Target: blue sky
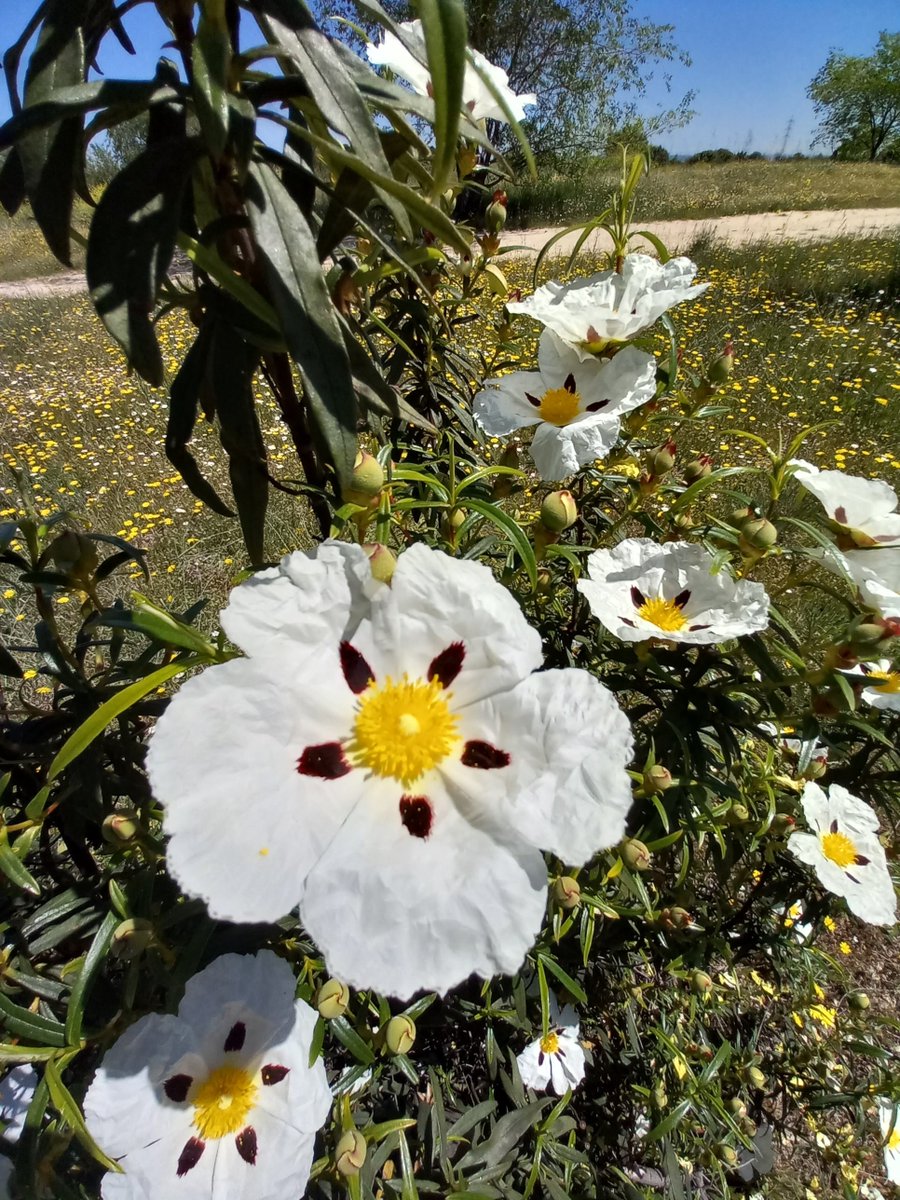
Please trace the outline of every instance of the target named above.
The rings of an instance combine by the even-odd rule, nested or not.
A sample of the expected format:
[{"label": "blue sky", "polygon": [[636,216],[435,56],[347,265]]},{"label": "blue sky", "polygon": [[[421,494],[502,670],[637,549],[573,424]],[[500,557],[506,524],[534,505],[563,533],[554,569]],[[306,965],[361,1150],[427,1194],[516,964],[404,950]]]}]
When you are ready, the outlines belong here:
[{"label": "blue sky", "polygon": [[[677,43],[693,57],[691,68],[671,67],[673,95],[680,98],[687,89],[695,89],[697,117],[685,128],[659,138],[672,153],[685,154],[717,145],[766,153],[808,151],[816,121],[804,91],[832,47],[854,54],[871,54],[880,30],[900,28],[897,0],[747,0],[743,4],[719,0],[634,0],[633,12],[658,22],[674,24]],[[125,54],[111,37],[104,47],[100,64],[108,76],[141,77],[149,74],[167,34],[152,5],[142,5],[126,19],[126,26],[139,52],[135,59]],[[4,48],[25,24],[35,0],[1,0],[0,40]],[[661,78],[653,82],[642,105],[648,113],[669,103]],[[9,114],[4,88],[0,100],[0,119]]]}]

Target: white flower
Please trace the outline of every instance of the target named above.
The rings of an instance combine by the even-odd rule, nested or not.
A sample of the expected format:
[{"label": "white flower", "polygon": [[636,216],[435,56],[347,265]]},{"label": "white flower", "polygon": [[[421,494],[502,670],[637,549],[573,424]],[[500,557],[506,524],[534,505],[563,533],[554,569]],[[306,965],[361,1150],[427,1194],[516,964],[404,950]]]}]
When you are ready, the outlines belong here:
[{"label": "white flower", "polygon": [[[506,122],[507,117],[474,65],[488,76],[505,100],[516,119],[521,121],[525,116],[525,106],[533,106],[538,101],[535,94],[517,95],[510,87],[507,73],[501,68],[490,63],[481,53],[470,48],[463,83],[463,105],[475,121],[490,119]],[[382,42],[377,45],[368,42],[366,49],[368,59],[374,65],[385,66],[407,81],[419,95],[431,95],[431,77],[427,65],[427,53],[423,28],[420,19],[400,24],[403,41],[390,31],[385,31]]]},{"label": "white flower", "polygon": [[574,1090],[585,1077],[585,1054],[579,1040],[579,1021],[574,1008],[568,1006],[560,1013],[555,1002],[551,996],[551,1023],[546,1035],[531,1042],[517,1057],[517,1063],[522,1080],[525,1086],[538,1090],[552,1089],[555,1094],[560,1096],[570,1089]]},{"label": "white flower", "polygon": [[892,1101],[884,1097],[878,1097],[877,1100],[882,1137],[885,1168],[885,1172],[889,1181],[895,1184],[900,1184],[900,1108]]},{"label": "white flower", "polygon": [[887,618],[900,618],[900,548],[850,550],[841,555],[837,550],[832,552],[838,559],[838,566],[843,566],[859,589],[862,600],[878,610]]},{"label": "white flower", "polygon": [[896,492],[883,480],[866,479],[835,470],[821,470],[804,460],[794,459],[789,463],[795,468],[794,478],[820,501],[829,519],[852,544],[863,547],[900,546],[900,517]]},{"label": "white flower", "polygon": [[250,656],[213,667],[186,683],[165,712],[151,741],[147,764],[153,790],[164,805],[170,869],[187,892],[204,897],[215,918],[240,921],[274,921],[299,904],[301,920],[324,953],[330,973],[353,986],[405,997],[423,988],[443,992],[471,975],[517,971],[545,916],[547,874],[541,848],[576,866],[621,839],[632,790],[625,766],[632,753],[631,727],[608,690],[580,668],[533,673],[542,663],[540,635],[528,625],[512,595],[482,566],[416,544],[399,556],[390,587],[374,582],[362,549],[329,541],[311,555],[296,553],[234,590],[222,618],[223,629]]},{"label": "white flower", "polygon": [[25,1125],[25,1120],[39,1080],[39,1076],[32,1065],[24,1064],[11,1069],[0,1083],[0,1121],[4,1125],[0,1136],[9,1143],[14,1143],[19,1140]]},{"label": "white flower", "polygon": [[610,270],[565,285],[555,282],[546,283],[524,301],[507,304],[510,313],[524,313],[538,320],[575,348],[580,357],[584,359],[613,343],[628,341],[653,324],[662,314],[683,301],[694,298],[706,290],[708,284],[690,286],[697,270],[696,265],[685,257],[674,258],[663,264],[645,254],[634,253],[626,256],[621,274]]},{"label": "white flower", "polygon": [[656,359],[630,346],[610,359],[584,358],[547,328],[540,337],[538,372],[518,371],[486,381],[486,386],[474,399],[474,420],[491,436],[504,437],[522,427],[537,426],[530,452],[542,479],[550,481],[562,480],[598,458],[604,458],[620,436],[620,416],[654,398]]},{"label": "white flower", "polygon": [[650,539],[636,538],[623,540],[610,550],[597,550],[586,560],[589,578],[578,580],[578,587],[587,599],[593,615],[620,640],[634,642],[653,637],[693,644],[714,644],[765,628],[768,621],[768,597],[761,583],[734,580],[727,572],[712,574],[713,557],[700,545],[682,542],[656,543]]},{"label": "white flower", "polygon": [[176,1016],[149,1014],[132,1025],[105,1056],[86,1095],[84,1110],[89,1131],[106,1154],[119,1162],[124,1174],[107,1173],[102,1190],[103,1200],[148,1200],[159,1197],[199,1200],[252,1196],[254,1200],[282,1200],[303,1194],[311,1166],[316,1131],[324,1124],[332,1103],[322,1059],[309,1067],[310,1045],[317,1018],[311,1006],[295,998],[295,978],[288,964],[266,949],[253,956],[223,955],[189,981]]},{"label": "white flower", "polygon": [[870,705],[879,709],[900,711],[900,669],[886,659],[871,662],[861,663],[843,672],[847,676],[863,677],[865,681],[860,697]]},{"label": "white flower", "polygon": [[788,847],[799,860],[813,867],[820,882],[828,891],[845,898],[851,911],[861,919],[873,924],[891,925],[896,920],[896,899],[883,848],[877,836],[878,819],[871,807],[836,784],[832,784],[827,794],[816,782],[809,781],[804,788],[802,800],[805,817],[813,833],[795,832],[789,838]]},{"label": "white flower", "polygon": [[799,739],[788,737],[781,737],[781,744],[783,749],[797,760],[797,772],[799,776],[807,772],[811,774],[818,773],[823,773],[828,761],[828,747],[821,744],[817,738],[809,739]]}]

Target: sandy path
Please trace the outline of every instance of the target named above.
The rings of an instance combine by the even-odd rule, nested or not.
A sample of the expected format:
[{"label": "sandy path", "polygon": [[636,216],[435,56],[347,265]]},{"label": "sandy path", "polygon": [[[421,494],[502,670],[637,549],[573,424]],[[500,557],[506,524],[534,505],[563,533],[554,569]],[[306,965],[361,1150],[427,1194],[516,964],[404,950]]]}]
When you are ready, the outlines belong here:
[{"label": "sandy path", "polygon": [[[660,238],[672,252],[687,247],[700,235],[710,235],[728,245],[739,245],[761,241],[777,242],[826,240],[840,236],[868,236],[900,230],[900,206],[891,208],[797,211],[740,215],[696,220],[682,220],[647,223],[646,228]],[[83,291],[86,284],[82,272],[70,271],[47,277],[0,283],[0,301],[70,295]],[[503,244],[536,251],[562,227],[545,227],[521,231],[509,230],[503,234]],[[586,240],[585,251],[608,248],[608,236],[599,232]],[[574,246],[578,234],[570,234],[555,245],[553,253],[564,254]]]}]

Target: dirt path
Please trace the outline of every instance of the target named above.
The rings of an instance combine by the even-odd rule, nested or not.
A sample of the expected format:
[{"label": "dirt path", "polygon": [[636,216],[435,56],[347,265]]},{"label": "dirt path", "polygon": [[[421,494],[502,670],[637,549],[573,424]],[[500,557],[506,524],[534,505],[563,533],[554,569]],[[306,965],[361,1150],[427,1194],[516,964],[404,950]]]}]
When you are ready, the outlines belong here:
[{"label": "dirt path", "polygon": [[[695,220],[681,220],[648,223],[646,227],[674,251],[686,248],[699,236],[708,234],[728,245],[739,245],[760,241],[780,242],[826,240],[841,236],[869,236],[900,231],[900,207],[889,208],[800,211],[739,215]],[[53,276],[0,283],[0,301],[70,295],[86,289],[82,272],[70,271]],[[545,227],[521,231],[509,230],[503,236],[503,244],[536,251],[562,227]],[[566,254],[574,245],[578,234],[571,234],[557,243],[553,253]],[[606,234],[594,234],[586,242],[585,251],[607,247]]]}]

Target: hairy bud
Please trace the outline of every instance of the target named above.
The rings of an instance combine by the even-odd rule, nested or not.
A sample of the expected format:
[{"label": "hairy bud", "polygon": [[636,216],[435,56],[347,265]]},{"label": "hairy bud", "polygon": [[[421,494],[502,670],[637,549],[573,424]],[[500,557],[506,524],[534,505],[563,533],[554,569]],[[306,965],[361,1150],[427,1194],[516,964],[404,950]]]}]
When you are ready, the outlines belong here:
[{"label": "hairy bud", "polygon": [[647,846],[637,838],[628,838],[620,845],[620,854],[626,865],[633,870],[646,871],[651,867],[652,856]]},{"label": "hairy bud", "polygon": [[366,1160],[367,1148],[364,1136],[357,1129],[351,1129],[344,1133],[339,1140],[335,1149],[335,1165],[338,1172],[345,1177],[352,1177],[358,1175]]},{"label": "hairy bud", "polygon": [[671,471],[675,464],[676,445],[674,441],[669,440],[655,449],[649,452],[646,463],[648,472],[651,477],[659,478]]},{"label": "hairy bud", "polygon": [[716,385],[721,385],[727,382],[734,370],[734,353],[733,342],[729,340],[725,345],[722,352],[711,364],[708,374],[709,382]]},{"label": "hairy bud", "polygon": [[767,519],[759,517],[745,520],[740,529],[739,543],[743,550],[752,552],[765,551],[774,546],[778,539],[778,532],[775,526]]},{"label": "hairy bud", "polygon": [[343,501],[365,507],[370,507],[379,497],[385,481],[384,471],[376,458],[365,450],[360,449],[357,454],[349,487],[343,491]]},{"label": "hairy bud", "polygon": [[559,876],[554,883],[552,893],[554,901],[564,910],[570,910],[575,908],[579,905],[581,898],[581,890],[577,880],[569,876]]},{"label": "hairy bud", "polygon": [[559,490],[551,493],[545,497],[540,510],[540,521],[549,531],[559,533],[570,527],[576,520],[578,516],[578,510],[572,493],[566,490]]},{"label": "hairy bud", "polygon": [[385,1043],[391,1054],[407,1054],[414,1044],[416,1036],[416,1027],[414,1022],[410,1017],[403,1015],[393,1017],[388,1023],[385,1032]]},{"label": "hairy bud", "polygon": [[683,470],[683,476],[686,483],[691,484],[711,474],[712,470],[712,459],[709,455],[703,454],[686,464]]},{"label": "hairy bud", "polygon": [[350,1002],[350,991],[346,984],[335,978],[329,978],[317,991],[315,999],[316,1007],[321,1017],[327,1020],[337,1019],[345,1014]]},{"label": "hairy bud", "polygon": [[396,564],[396,557],[389,548],[379,543],[365,543],[362,547],[368,558],[373,577],[381,582],[389,584],[392,578]]},{"label": "hairy bud", "polygon": [[643,787],[646,794],[651,795],[660,793],[673,786],[673,778],[670,771],[661,764],[657,763],[647,769],[643,775]]}]

